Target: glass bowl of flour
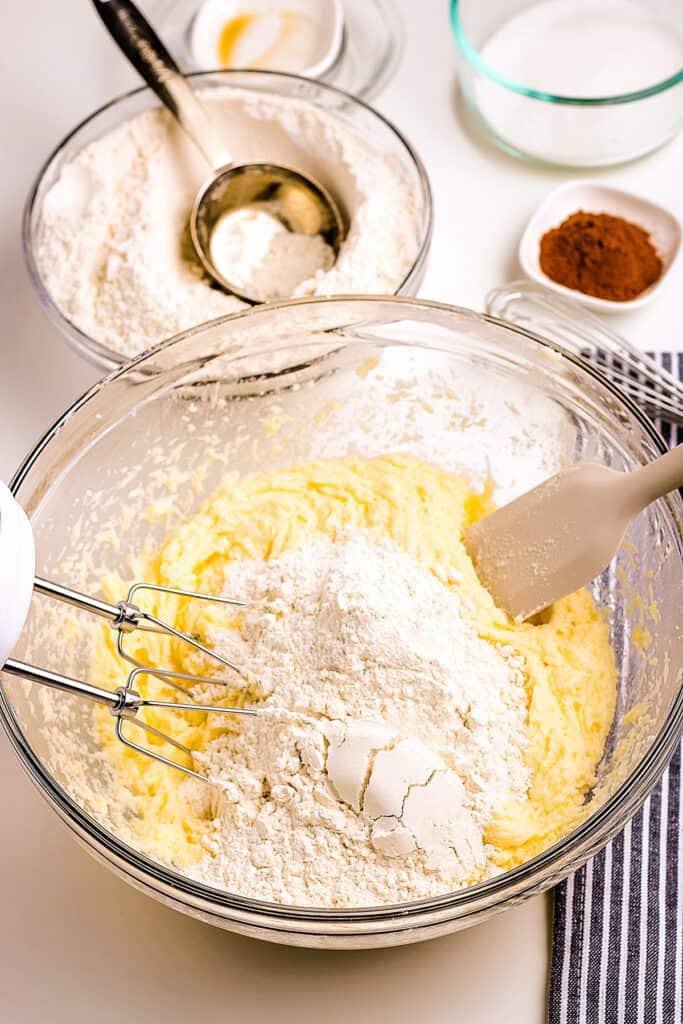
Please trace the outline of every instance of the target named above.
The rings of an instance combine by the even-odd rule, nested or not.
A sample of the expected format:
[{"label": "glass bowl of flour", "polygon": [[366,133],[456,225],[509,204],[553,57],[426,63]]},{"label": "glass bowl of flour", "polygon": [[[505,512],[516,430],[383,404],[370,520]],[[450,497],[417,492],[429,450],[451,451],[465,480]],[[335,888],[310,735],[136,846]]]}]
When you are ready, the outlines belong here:
[{"label": "glass bowl of flour", "polygon": [[[194,196],[209,172],[204,160],[146,87],[113,100],[84,121],[57,147],[42,169],[28,199],[24,219],[24,251],[30,275],[43,306],[69,342],[82,356],[107,371],[163,340],[206,321],[244,309],[245,303],[213,286],[196,260],[187,226]],[[337,198],[348,231],[334,266],[298,273],[295,297],[338,294],[416,294],[424,274],[432,229],[432,201],[428,179],[420,159],[396,128],[363,102],[326,84],[277,72],[223,71],[192,75],[236,162],[268,161],[291,166],[319,181]],[[261,238],[252,232],[243,248],[243,265],[235,268],[240,278],[259,265]]]},{"label": "glass bowl of flour", "polygon": [[[452,746],[453,765],[480,795],[517,782],[518,669],[504,644],[480,654],[480,641],[470,631],[441,656],[451,583],[457,590],[459,571],[443,562],[457,524],[439,503],[456,498],[454,473],[481,495],[494,481],[494,501],[504,502],[562,466],[590,459],[627,470],[663,452],[664,442],[638,408],[595,369],[521,329],[466,310],[411,299],[355,297],[307,300],[262,307],[200,327],[161,345],[112,374],[59,420],[16,473],[11,487],[33,522],[39,574],[98,595],[116,578],[138,576],[171,533],[189,523],[222,523],[220,544],[209,533],[201,550],[209,571],[222,550],[236,553],[230,588],[257,610],[259,587],[276,596],[276,614],[250,620],[254,635],[269,640],[258,667],[261,683],[316,704],[349,656],[363,655],[343,700],[363,707],[374,725],[341,729],[345,708],[328,704],[317,714],[333,718],[324,743],[314,730],[291,737],[291,719],[251,719],[211,747],[212,771],[234,771],[220,791],[147,759],[129,789],[130,751],[117,760],[112,717],[75,698],[2,676],[0,717],[25,768],[54,809],[95,856],[131,884],[184,913],[243,934],[282,943],[329,948],[373,947],[413,942],[469,926],[559,882],[616,834],[648,794],[678,741],[683,715],[679,599],[683,567],[683,504],[678,493],[656,502],[634,522],[614,563],[591,587],[595,622],[614,650],[614,699],[592,781],[570,826],[514,867],[487,870],[481,880],[459,884],[450,869],[414,853],[407,830],[436,857],[438,838],[424,830],[427,795],[459,807],[456,780],[426,756],[423,746],[401,742],[385,725],[404,704],[409,733],[427,738],[451,716],[438,666],[457,669],[450,682],[457,691],[465,673],[475,685],[458,711],[472,735],[488,720],[501,744],[484,746],[469,764],[466,732]],[[270,549],[308,521],[316,508],[326,526],[363,520],[433,523],[430,543],[441,552],[436,575],[414,566],[399,587],[388,586],[408,554],[355,535],[332,556],[324,534],[302,562],[294,549],[257,566],[252,541],[264,523]],[[36,598],[15,657],[106,686],[124,682],[125,668],[117,661],[92,663],[98,640],[78,614]],[[288,670],[321,649],[333,671],[292,686]],[[405,673],[406,640],[416,628],[426,643],[419,672]],[[185,537],[162,555],[180,586],[190,545]],[[175,825],[181,805],[184,841],[195,834],[199,859],[180,863]],[[551,779],[561,718],[552,718],[540,758]],[[575,705],[573,733],[584,721],[597,727],[598,684],[590,700]],[[336,581],[311,630],[309,607],[324,574]],[[373,747],[378,751],[365,781],[350,753]],[[570,699],[581,671],[582,644],[570,644]],[[367,817],[397,796],[403,792],[395,820]],[[410,502],[397,482],[425,464]],[[255,649],[248,635],[233,659],[249,670]],[[349,643],[325,648],[344,612]],[[212,842],[201,841],[189,819],[203,812]],[[399,672],[377,689],[376,661]],[[558,706],[560,687],[535,709]],[[476,847],[477,832],[468,826],[466,855]],[[597,663],[587,658],[587,678],[597,679]],[[365,787],[362,814],[357,809],[357,786]],[[559,770],[559,804],[568,780]],[[560,656],[554,639],[548,663]],[[233,860],[245,867],[231,878]]]}]

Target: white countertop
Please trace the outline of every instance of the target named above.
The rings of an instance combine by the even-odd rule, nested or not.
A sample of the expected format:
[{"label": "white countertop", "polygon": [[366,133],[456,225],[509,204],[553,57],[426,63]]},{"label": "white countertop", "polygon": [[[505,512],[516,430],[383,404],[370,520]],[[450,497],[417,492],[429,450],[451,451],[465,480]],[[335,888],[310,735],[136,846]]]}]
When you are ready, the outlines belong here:
[{"label": "white countertop", "polygon": [[[157,904],[122,883],[81,851],[24,777],[6,741],[0,737],[0,769],[7,812],[0,849],[4,933],[0,971],[3,1019],[16,1024],[135,1020],[209,1024],[228,1021],[335,1024],[342,1021],[447,1024],[540,1024],[544,1017],[549,932],[548,902],[541,898],[475,929],[414,947],[363,953],[308,952],[246,940],[194,922]],[[0,128],[5,165],[0,200],[0,282],[3,323],[0,372],[0,476],[6,481],[38,436],[99,375],[66,347],[44,316],[28,282],[20,256],[20,217],[25,194],[43,158],[69,129],[101,103],[136,82],[84,0],[15,0],[0,7],[0,26],[4,47]],[[407,42],[397,75],[375,104],[401,127],[425,161],[435,194],[436,222],[430,265],[421,295],[480,309],[487,289],[519,274],[514,251],[527,218],[548,190],[568,177],[566,171],[532,168],[505,155],[478,134],[464,111],[455,84],[454,53],[445,0],[400,0]],[[647,159],[593,176],[638,191],[683,214],[680,183],[683,137]],[[682,347],[683,289],[673,281],[651,307],[613,321],[633,339],[648,348]]]}]

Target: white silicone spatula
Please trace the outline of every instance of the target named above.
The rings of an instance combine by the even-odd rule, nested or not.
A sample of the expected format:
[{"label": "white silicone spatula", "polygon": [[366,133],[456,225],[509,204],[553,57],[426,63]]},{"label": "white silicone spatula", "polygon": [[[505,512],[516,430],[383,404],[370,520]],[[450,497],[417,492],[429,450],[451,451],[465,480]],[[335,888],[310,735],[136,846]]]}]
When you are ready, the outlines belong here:
[{"label": "white silicone spatula", "polygon": [[619,547],[629,523],[640,511],[657,498],[683,485],[683,444],[647,465],[631,472],[619,472],[597,464],[581,464],[559,473],[471,526],[466,533],[465,542],[479,577],[498,605],[517,621],[522,621],[591,581],[607,566]]}]

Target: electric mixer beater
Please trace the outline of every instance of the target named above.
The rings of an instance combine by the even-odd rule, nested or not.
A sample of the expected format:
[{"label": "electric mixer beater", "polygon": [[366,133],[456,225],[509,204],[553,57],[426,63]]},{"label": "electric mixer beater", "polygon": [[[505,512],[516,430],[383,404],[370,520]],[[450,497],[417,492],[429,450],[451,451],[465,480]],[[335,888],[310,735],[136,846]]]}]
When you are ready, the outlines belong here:
[{"label": "electric mixer beater", "polygon": [[[35,576],[35,545],[31,526],[28,518],[7,487],[0,482],[0,665],[4,672],[105,705],[114,718],[117,738],[128,747],[191,776],[208,781],[205,775],[134,741],[126,732],[125,725],[130,724],[171,745],[191,758],[194,752],[147,722],[138,715],[144,708],[167,708],[177,711],[217,712],[222,714],[255,716],[259,713],[253,709],[198,704],[193,701],[191,689],[182,683],[231,685],[226,679],[199,676],[154,666],[146,666],[127,652],[124,645],[125,636],[138,629],[164,634],[186,643],[196,650],[212,658],[223,667],[240,674],[237,666],[193,637],[143,610],[132,599],[143,589],[184,597],[243,607],[244,602],[229,597],[210,595],[155,584],[135,583],[128,592],[126,600],[112,604]],[[133,665],[124,684],[113,691],[15,660],[10,657],[25,623],[33,591],[106,619],[117,633],[117,649],[121,658]],[[161,679],[189,698],[189,702],[150,700],[142,697],[137,688],[142,678],[149,675]]]}]

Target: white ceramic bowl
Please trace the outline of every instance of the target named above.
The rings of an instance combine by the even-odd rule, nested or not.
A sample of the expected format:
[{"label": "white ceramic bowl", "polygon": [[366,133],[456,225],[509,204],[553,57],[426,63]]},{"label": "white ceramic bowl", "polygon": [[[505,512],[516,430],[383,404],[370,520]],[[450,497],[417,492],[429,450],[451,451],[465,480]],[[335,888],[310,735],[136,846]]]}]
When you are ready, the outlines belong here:
[{"label": "white ceramic bowl", "polygon": [[[584,180],[564,184],[549,194],[533,215],[522,237],[519,248],[519,261],[525,274],[537,282],[598,312],[605,313],[617,313],[641,307],[651,301],[660,290],[669,275],[681,249],[683,230],[680,222],[670,211],[643,197],[596,181]],[[557,283],[544,273],[540,265],[540,240],[547,231],[558,226],[569,216],[579,210],[595,213],[605,213],[623,218],[642,227],[648,232],[663,264],[662,274],[658,281],[635,298],[627,301],[612,301],[585,294]]]},{"label": "white ceramic bowl", "polygon": [[[302,15],[314,30],[313,46],[309,61],[300,66],[284,66],[247,63],[246,67],[260,69],[267,65],[270,70],[286,71],[316,78],[328,71],[338,57],[342,44],[344,29],[344,16],[341,0],[204,0],[194,17],[191,30],[191,47],[197,66],[201,68],[213,69],[221,66],[218,43],[224,26],[233,19],[251,15],[261,16],[288,14]],[[260,36],[267,52],[270,41],[267,31]],[[253,50],[256,58],[262,56],[259,45]],[[247,25],[244,34],[250,29]]]}]

